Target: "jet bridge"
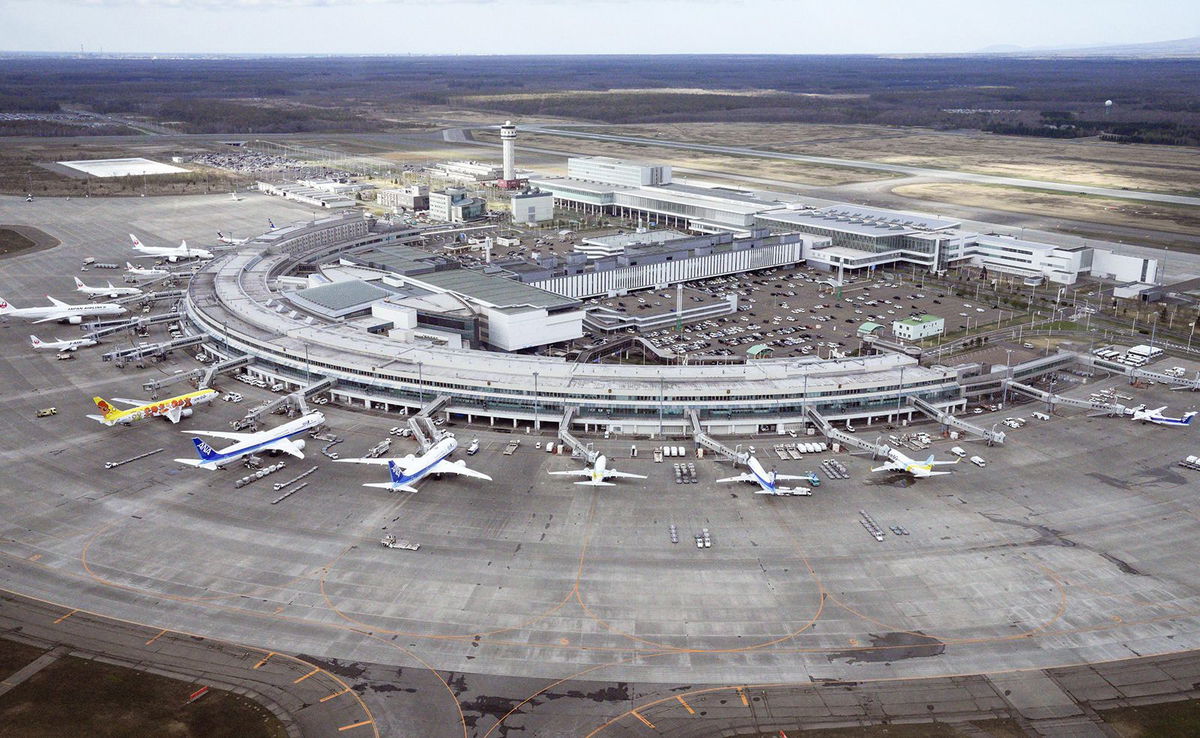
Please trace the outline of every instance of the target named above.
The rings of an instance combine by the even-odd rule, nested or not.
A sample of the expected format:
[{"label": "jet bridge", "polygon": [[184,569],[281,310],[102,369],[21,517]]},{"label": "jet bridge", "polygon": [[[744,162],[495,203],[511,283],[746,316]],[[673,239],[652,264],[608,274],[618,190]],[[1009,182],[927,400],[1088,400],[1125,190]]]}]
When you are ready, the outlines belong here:
[{"label": "jet bridge", "polygon": [[306,414],[310,411],[306,399],[310,396],[333,387],[337,381],[333,378],[327,377],[271,401],[247,414],[246,421],[255,422],[263,416],[283,406],[289,406],[301,414]]},{"label": "jet bridge", "polygon": [[186,294],[186,290],[180,289],[166,290],[136,295],[131,295],[114,300],[115,303],[124,305],[133,304],[145,304],[167,300],[171,300],[182,299]]},{"label": "jet bridge", "polygon": [[1094,356],[1087,354],[1077,354],[1077,359],[1079,363],[1092,368],[1097,368],[1107,372],[1124,374],[1132,380],[1145,379],[1169,385],[1171,390],[1200,390],[1200,372],[1193,378],[1181,377],[1129,366],[1117,365],[1112,362],[1105,362],[1101,365]]},{"label": "jet bridge", "polygon": [[449,402],[452,397],[448,395],[439,395],[426,404],[415,414],[407,419],[407,423],[423,452],[428,450],[444,435],[432,421],[430,416]]},{"label": "jet bridge", "polygon": [[1077,399],[1051,393],[1006,378],[1003,383],[1011,390],[1045,402],[1052,408],[1057,405],[1073,407],[1114,415],[1122,415],[1127,414],[1128,410],[1123,404]]},{"label": "jet bridge", "polygon": [[86,331],[84,338],[96,339],[123,331],[156,324],[179,321],[181,316],[178,312],[171,312],[157,315],[110,321],[94,322],[83,325],[81,329]]},{"label": "jet bridge", "polygon": [[170,351],[201,344],[208,340],[208,336],[187,336],[162,343],[145,345],[106,353],[101,356],[102,361],[115,362],[118,366],[122,366],[126,363],[143,359],[152,356],[162,356]]},{"label": "jet bridge", "polygon": [[996,444],[1003,444],[1006,435],[1003,431],[989,430],[960,419],[948,412],[937,408],[923,399],[914,397],[909,399],[912,407],[922,413],[936,420],[944,426],[955,428],[980,437],[987,441],[989,445]]},{"label": "jet bridge", "polygon": [[588,465],[592,465],[595,461],[599,454],[589,446],[584,444],[570,433],[570,425],[575,414],[578,410],[577,406],[568,405],[559,424],[558,438],[564,444],[570,447],[573,455],[578,455],[586,459]]},{"label": "jet bridge", "polygon": [[812,421],[830,441],[836,441],[842,444],[858,448],[871,453],[873,457],[890,458],[889,454],[893,451],[890,447],[869,442],[849,433],[837,429],[828,420],[812,407],[805,408],[806,414]]},{"label": "jet bridge", "polygon": [[699,445],[737,463],[747,463],[750,454],[732,449],[713,438],[704,431],[700,422],[698,410],[689,409],[688,415],[694,440]]},{"label": "jet bridge", "polygon": [[195,379],[199,388],[207,388],[212,386],[217,374],[238,369],[253,364],[254,360],[251,356],[242,356],[220,361],[207,367],[194,369],[190,371],[172,375],[166,377],[145,382],[142,386],[145,391],[155,393],[159,390],[168,386]]}]

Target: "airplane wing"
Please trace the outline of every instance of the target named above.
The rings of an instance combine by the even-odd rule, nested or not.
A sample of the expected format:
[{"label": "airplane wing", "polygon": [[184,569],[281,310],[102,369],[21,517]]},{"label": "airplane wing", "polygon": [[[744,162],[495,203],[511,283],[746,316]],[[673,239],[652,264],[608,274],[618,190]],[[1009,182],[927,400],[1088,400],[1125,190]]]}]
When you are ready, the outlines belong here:
[{"label": "airplane wing", "polygon": [[607,469],[605,474],[610,477],[627,478],[644,479],[648,478],[645,475],[623,472],[611,469]]},{"label": "airplane wing", "polygon": [[784,480],[811,480],[808,476],[793,475],[775,474],[775,481]]},{"label": "airplane wing", "polygon": [[885,464],[885,465],[871,469],[870,472],[889,471],[894,471],[899,470],[895,464]]},{"label": "airplane wing", "polygon": [[185,408],[181,406],[174,406],[169,408],[165,416],[168,420],[174,424],[178,423],[182,417],[183,412]]},{"label": "airplane wing", "polygon": [[442,459],[430,469],[430,473],[447,473],[456,474],[488,481],[492,481],[491,477],[482,473],[468,468],[461,462],[448,462]]},{"label": "airplane wing", "polygon": [[915,474],[914,476],[924,477],[940,475],[948,475],[954,473],[947,471],[927,471],[920,474]]},{"label": "airplane wing", "polygon": [[281,438],[263,447],[265,450],[274,450],[287,453],[301,459],[305,458],[304,454],[300,447],[288,438]]},{"label": "airplane wing", "polygon": [[55,306],[64,308],[69,306],[67,304],[48,295],[47,294],[47,299]]},{"label": "airplane wing", "polygon": [[575,482],[576,485],[595,486],[615,486],[613,483],[604,481],[587,480],[585,481]]},{"label": "airplane wing", "polygon": [[[361,486],[367,487],[378,488],[394,491],[403,491],[413,493],[417,493],[417,489],[409,485],[397,485],[390,482],[384,482],[382,483],[365,483]],[[336,461],[341,461],[340,459]]]},{"label": "airplane wing", "polygon": [[36,323],[42,323],[56,321],[63,319],[66,316],[62,313],[58,313],[32,322]]},{"label": "airplane wing", "polygon": [[1153,410],[1147,411],[1152,415],[1160,415],[1166,410],[1168,406],[1163,406]]},{"label": "airplane wing", "polygon": [[355,458],[337,459],[337,463],[356,463],[388,466],[389,462],[395,462],[403,471],[406,467],[406,464],[415,458],[411,455],[403,457],[365,458]]},{"label": "airplane wing", "polygon": [[139,406],[152,403],[147,401],[137,400],[126,398],[113,397],[112,401],[118,402],[129,405],[134,406]]},{"label": "airplane wing", "polygon": [[715,480],[716,483],[743,482],[753,482],[757,483],[757,478],[752,474],[748,473],[745,473],[732,477]]},{"label": "airplane wing", "polygon": [[765,489],[756,490],[756,494],[771,496],[811,496],[812,492],[811,488],[803,487],[788,488],[786,487],[776,487],[775,492]]},{"label": "airplane wing", "polygon": [[940,465],[953,465],[959,463],[961,460],[961,458],[958,458],[952,461],[935,461],[930,463],[935,466]]},{"label": "airplane wing", "polygon": [[551,475],[574,476],[590,476],[591,472],[589,469],[579,469],[581,470],[559,471],[552,471],[547,473]]},{"label": "airplane wing", "polygon": [[195,431],[189,430],[184,432],[193,435],[207,436],[224,439],[238,441],[244,440],[252,434],[218,431]]}]

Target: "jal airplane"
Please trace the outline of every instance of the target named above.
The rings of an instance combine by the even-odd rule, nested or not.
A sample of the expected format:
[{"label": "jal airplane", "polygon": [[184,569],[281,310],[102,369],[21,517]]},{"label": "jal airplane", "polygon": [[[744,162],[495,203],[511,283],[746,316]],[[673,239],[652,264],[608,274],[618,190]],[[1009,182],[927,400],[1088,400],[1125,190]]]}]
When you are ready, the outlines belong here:
[{"label": "jal airplane", "polygon": [[34,335],[30,336],[31,343],[34,349],[45,350],[70,351],[74,351],[80,348],[96,345],[98,341],[89,338],[66,340],[60,339],[50,342],[44,342]]},{"label": "jal airplane", "polygon": [[143,267],[135,266],[126,261],[126,272],[135,276],[146,277],[157,277],[168,276],[172,273],[169,270],[150,267]]},{"label": "jal airplane", "polygon": [[1174,426],[1187,426],[1191,424],[1193,417],[1197,415],[1195,411],[1185,413],[1182,417],[1174,418],[1161,415],[1167,406],[1163,406],[1153,410],[1142,408],[1136,408],[1132,409],[1130,414],[1133,420],[1142,422],[1143,424],[1148,422],[1161,425]]},{"label": "jal airplane", "polygon": [[179,463],[208,470],[217,470],[244,457],[265,451],[286,453],[304,459],[303,449],[306,443],[303,439],[293,440],[293,436],[301,435],[325,423],[325,416],[319,412],[313,412],[273,429],[254,433],[203,431],[184,431],[201,435],[232,440],[233,444],[219,451],[212,448],[208,443],[197,437],[191,438],[199,457],[195,459],[174,459]]},{"label": "jal airplane", "polygon": [[181,259],[212,259],[213,255],[211,251],[187,246],[186,239],[177,247],[153,247],[142,244],[134,235],[130,234],[134,250],[148,256],[167,258],[170,262],[174,263]]},{"label": "jal airplane", "polygon": [[85,294],[91,297],[103,296],[113,298],[124,296],[140,295],[143,291],[134,287],[115,287],[110,280],[107,284],[107,287],[91,287],[87,285],[79,278],[75,277],[76,290]]},{"label": "jal airplane", "polygon": [[218,230],[218,241],[225,244],[237,246],[247,244],[251,239],[249,238],[242,238],[240,239],[229,236],[225,236]]},{"label": "jal airplane", "polygon": [[785,475],[779,474],[775,471],[767,472],[755,456],[745,456],[744,461],[751,471],[736,476],[716,480],[717,483],[746,482],[757,484],[760,488],[756,493],[777,496],[811,496],[811,489],[806,487],[797,487],[791,488],[778,486],[778,481],[809,480],[808,476]]},{"label": "jal airplane", "polygon": [[926,478],[931,476],[952,474],[950,471],[933,471],[934,466],[958,464],[959,458],[952,461],[934,461],[933,453],[923,462],[912,459],[897,450],[889,448],[888,457],[889,461],[882,466],[873,468],[871,472],[886,471],[900,472],[909,474],[915,478]]},{"label": "jal airplane", "polygon": [[184,394],[158,401],[144,401],[121,398],[113,398],[113,402],[131,405],[130,409],[122,410],[116,408],[99,396],[92,399],[103,415],[88,415],[87,417],[110,427],[119,424],[128,425],[140,420],[153,417],[161,417],[177,424],[182,418],[191,417],[194,407],[212,402],[220,395],[213,389],[204,389],[198,391]]},{"label": "jal airplane", "polygon": [[120,315],[126,313],[126,308],[114,303],[92,303],[80,305],[71,305],[51,297],[46,297],[53,305],[42,307],[16,308],[0,297],[0,316],[8,316],[33,319],[35,323],[58,321],[65,321],[71,324],[81,324],[85,317]]},{"label": "jal airplane", "polygon": [[603,455],[599,455],[594,463],[593,467],[578,470],[562,471],[552,471],[548,473],[552,475],[589,477],[585,481],[574,482],[578,485],[599,486],[616,486],[612,483],[605,480],[612,478],[623,478],[646,479],[646,476],[618,471],[607,467],[607,458]]},{"label": "jal airplane", "polygon": [[374,458],[336,459],[337,462],[383,465],[389,468],[390,482],[366,483],[362,486],[414,493],[418,491],[413,485],[430,474],[454,474],[492,481],[490,476],[466,467],[463,461],[452,462],[445,460],[459,446],[453,437],[446,437],[434,444],[429,450],[418,456],[410,455],[394,458]]}]

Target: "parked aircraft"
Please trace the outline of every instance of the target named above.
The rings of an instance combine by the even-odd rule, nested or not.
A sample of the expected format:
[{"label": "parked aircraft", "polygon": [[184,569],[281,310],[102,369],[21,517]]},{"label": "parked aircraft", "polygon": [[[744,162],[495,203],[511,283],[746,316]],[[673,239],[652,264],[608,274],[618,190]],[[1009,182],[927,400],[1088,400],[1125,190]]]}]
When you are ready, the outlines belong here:
[{"label": "parked aircraft", "polygon": [[909,474],[915,478],[926,478],[931,476],[952,474],[950,471],[933,471],[934,466],[958,464],[959,458],[952,461],[935,461],[933,453],[923,462],[912,459],[896,449],[889,448],[888,457],[889,461],[883,465],[872,469],[873,472],[884,471],[902,472]]},{"label": "parked aircraft", "polygon": [[445,460],[458,446],[456,439],[448,436],[435,443],[429,450],[418,456],[411,455],[393,458],[371,458],[337,459],[336,462],[387,465],[391,481],[379,483],[366,483],[362,486],[380,488],[395,491],[418,492],[413,485],[430,474],[438,474],[451,473],[491,481],[490,476],[466,467],[463,461],[452,462]]},{"label": "parked aircraft", "polygon": [[146,277],[158,277],[167,276],[171,274],[169,270],[151,267],[143,267],[135,266],[126,261],[126,272],[135,276]]},{"label": "parked aircraft", "polygon": [[774,470],[767,472],[755,456],[744,456],[739,459],[748,466],[751,471],[736,476],[716,480],[716,483],[747,482],[756,484],[761,488],[755,493],[778,496],[811,496],[811,489],[806,487],[782,487],[778,485],[778,481],[808,480],[809,476],[785,475],[779,474]]},{"label": "parked aircraft", "polygon": [[120,424],[128,425],[140,420],[152,417],[163,417],[174,423],[192,415],[192,408],[215,400],[220,394],[213,389],[203,389],[198,391],[184,394],[158,401],[145,401],[122,398],[113,398],[113,402],[134,406],[125,410],[117,409],[99,396],[92,399],[103,415],[88,415],[87,417],[109,426]]},{"label": "parked aircraft", "polygon": [[240,239],[229,236],[225,236],[218,230],[218,241],[225,244],[232,245],[243,245],[247,243],[252,239],[249,238],[242,238]]},{"label": "parked aircraft", "polygon": [[114,303],[93,303],[78,305],[72,305],[48,296],[46,297],[53,305],[42,307],[16,308],[0,297],[0,316],[8,316],[33,319],[35,323],[58,321],[65,321],[71,324],[80,324],[85,317],[115,315],[125,314],[127,309]]},{"label": "parked aircraft", "polygon": [[92,297],[103,296],[114,298],[124,296],[141,295],[143,290],[133,287],[115,287],[110,280],[105,287],[91,287],[87,285],[79,278],[75,277],[76,290]]},{"label": "parked aircraft", "polygon": [[552,475],[573,476],[584,476],[589,478],[584,481],[574,482],[578,485],[601,486],[614,486],[612,482],[605,481],[610,478],[624,478],[647,479],[644,475],[629,473],[607,468],[607,458],[603,455],[599,455],[592,468],[566,471],[556,471],[548,472]]},{"label": "parked aircraft", "polygon": [[186,240],[182,241],[179,247],[153,247],[142,244],[134,235],[130,234],[134,250],[148,256],[167,258],[170,262],[174,263],[181,259],[212,259],[213,255],[211,251],[187,246]]},{"label": "parked aircraft", "polygon": [[291,421],[274,429],[252,433],[205,431],[184,431],[200,435],[233,440],[233,444],[219,451],[212,448],[209,444],[197,437],[192,438],[199,459],[174,459],[180,463],[209,470],[219,469],[246,456],[266,451],[287,453],[300,458],[304,458],[303,450],[305,443],[304,439],[293,440],[292,436],[301,435],[325,423],[325,416],[319,412],[313,412]]},{"label": "parked aircraft", "polygon": [[44,342],[36,336],[32,335],[30,337],[31,343],[34,349],[64,351],[74,351],[82,347],[94,346],[98,343],[96,340],[87,338],[81,339],[57,339],[51,342]]},{"label": "parked aircraft", "polygon": [[1194,411],[1185,413],[1182,417],[1168,417],[1161,414],[1168,406],[1163,406],[1159,408],[1151,410],[1144,407],[1130,409],[1130,414],[1133,420],[1142,422],[1143,424],[1148,422],[1161,425],[1174,426],[1187,426],[1191,424],[1193,417],[1198,414]]}]

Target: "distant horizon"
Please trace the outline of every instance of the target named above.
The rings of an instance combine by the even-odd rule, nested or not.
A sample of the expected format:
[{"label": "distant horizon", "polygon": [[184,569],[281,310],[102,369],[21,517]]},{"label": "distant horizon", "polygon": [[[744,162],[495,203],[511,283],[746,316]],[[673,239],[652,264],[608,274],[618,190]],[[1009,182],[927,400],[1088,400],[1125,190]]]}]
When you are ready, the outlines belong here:
[{"label": "distant horizon", "polygon": [[909,0],[902,8],[889,0],[852,0],[835,8],[810,0],[489,0],[67,0],[5,0],[0,3],[0,45],[4,54],[176,56],[623,56],[636,55],[943,56],[976,55],[997,47],[1012,47],[996,53],[1018,53],[1174,42],[1200,37],[1200,4],[1181,0],[1063,0],[1049,4],[1041,0],[1012,0],[1004,6],[947,3],[943,0]]}]

